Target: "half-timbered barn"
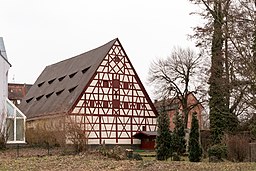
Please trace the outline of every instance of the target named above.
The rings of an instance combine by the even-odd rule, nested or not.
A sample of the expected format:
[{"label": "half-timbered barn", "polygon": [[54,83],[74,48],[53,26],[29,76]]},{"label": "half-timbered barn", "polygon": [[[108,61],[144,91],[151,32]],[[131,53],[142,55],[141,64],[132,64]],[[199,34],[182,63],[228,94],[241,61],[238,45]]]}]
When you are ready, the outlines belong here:
[{"label": "half-timbered barn", "polygon": [[82,54],[60,62],[47,66],[38,78],[20,104],[20,109],[24,112],[27,117],[27,129],[65,129],[69,125],[74,124],[82,130],[87,139],[88,144],[124,144],[131,145],[140,144],[140,140],[135,138],[133,135],[140,131],[156,131],[156,110],[120,42],[117,38],[102,46]]}]

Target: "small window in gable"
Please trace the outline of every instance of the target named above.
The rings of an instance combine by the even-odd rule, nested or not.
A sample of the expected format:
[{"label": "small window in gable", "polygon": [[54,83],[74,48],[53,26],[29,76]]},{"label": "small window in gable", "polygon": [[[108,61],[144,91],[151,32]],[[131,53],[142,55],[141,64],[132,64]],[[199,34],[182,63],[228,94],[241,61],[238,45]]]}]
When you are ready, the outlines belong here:
[{"label": "small window in gable", "polygon": [[114,60],[116,63],[120,62],[120,58],[116,56],[115,58],[114,56]]},{"label": "small window in gable", "polygon": [[103,101],[103,108],[108,108],[108,101]]},{"label": "small window in gable", "polygon": [[72,78],[76,75],[77,72],[70,74],[69,77]]},{"label": "small window in gable", "polygon": [[120,104],[120,101],[118,100],[113,100],[113,108],[119,108]]},{"label": "small window in gable", "polygon": [[124,82],[123,85],[124,90],[125,89],[129,89],[129,83],[128,82]]},{"label": "small window in gable", "polygon": [[83,74],[87,72],[87,70],[89,70],[91,66],[88,67],[82,70],[82,72]]},{"label": "small window in gable", "polygon": [[119,88],[119,84],[120,84],[119,80],[115,79],[113,81],[113,88]]},{"label": "small window in gable", "polygon": [[141,109],[141,104],[139,103],[137,103],[137,108],[138,110]]},{"label": "small window in gable", "polygon": [[53,79],[47,82],[50,84],[52,84],[56,78]]},{"label": "small window in gable", "polygon": [[45,95],[40,95],[42,96],[39,96],[35,99],[38,101]]},{"label": "small window in gable", "polygon": [[129,107],[128,103],[129,102],[124,102],[124,109],[128,109],[128,105]]},{"label": "small window in gable", "polygon": [[77,86],[73,87],[68,90],[70,93],[74,91]]},{"label": "small window in gable", "polygon": [[40,83],[39,82],[38,87],[41,87],[45,82],[46,81]]},{"label": "small window in gable", "polygon": [[64,77],[61,77],[57,80],[61,81],[67,76],[62,76]]},{"label": "small window in gable", "polygon": [[104,88],[108,88],[109,86],[108,80],[103,80],[103,86]]},{"label": "small window in gable", "polygon": [[89,103],[89,107],[92,107],[93,109],[94,105],[94,100],[90,100]]},{"label": "small window in gable", "polygon": [[47,93],[46,98],[48,98],[55,92],[52,92],[48,94]]},{"label": "small window in gable", "polygon": [[29,103],[34,97],[27,99],[26,102]]},{"label": "small window in gable", "polygon": [[57,92],[56,93],[57,96],[61,94],[64,90],[63,88],[62,90],[61,90]]}]

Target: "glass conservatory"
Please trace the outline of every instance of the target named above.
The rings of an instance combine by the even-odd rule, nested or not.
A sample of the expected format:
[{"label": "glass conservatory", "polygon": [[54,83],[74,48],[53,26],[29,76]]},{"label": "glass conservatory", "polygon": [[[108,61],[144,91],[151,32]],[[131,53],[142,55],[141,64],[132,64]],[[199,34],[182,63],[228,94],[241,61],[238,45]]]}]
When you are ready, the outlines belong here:
[{"label": "glass conservatory", "polygon": [[12,102],[8,99],[6,99],[7,110],[6,127],[6,133],[7,143],[11,144],[14,143],[25,143],[25,129],[26,117]]}]

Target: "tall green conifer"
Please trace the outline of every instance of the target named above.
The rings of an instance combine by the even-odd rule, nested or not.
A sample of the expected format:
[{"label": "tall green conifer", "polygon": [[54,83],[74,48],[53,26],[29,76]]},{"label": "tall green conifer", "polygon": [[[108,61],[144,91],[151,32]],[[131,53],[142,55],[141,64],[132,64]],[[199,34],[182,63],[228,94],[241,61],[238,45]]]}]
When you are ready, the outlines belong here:
[{"label": "tall green conifer", "polygon": [[169,128],[170,123],[170,119],[164,107],[165,103],[163,101],[163,105],[161,107],[157,121],[158,121],[158,127],[156,141],[156,156],[157,160],[166,160],[172,155],[171,140],[171,134]]},{"label": "tall green conifer", "polygon": [[186,152],[186,148],[185,131],[184,122],[182,118],[180,113],[177,111],[176,111],[174,119],[175,128],[174,129],[172,139],[172,144],[174,152],[176,152],[179,156],[185,153]]},{"label": "tall green conifer", "polygon": [[188,149],[189,155],[189,161],[194,162],[199,162],[201,160],[202,154],[202,149],[200,145],[199,136],[199,128],[198,121],[196,115],[197,114],[193,114],[192,119],[191,129],[189,137],[189,145]]}]

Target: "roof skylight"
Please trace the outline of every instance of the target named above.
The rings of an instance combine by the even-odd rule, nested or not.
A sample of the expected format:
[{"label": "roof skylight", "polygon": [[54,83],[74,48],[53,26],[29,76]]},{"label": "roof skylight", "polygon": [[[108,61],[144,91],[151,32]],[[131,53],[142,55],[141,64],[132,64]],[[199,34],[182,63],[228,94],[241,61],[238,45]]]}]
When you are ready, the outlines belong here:
[{"label": "roof skylight", "polygon": [[50,84],[52,84],[56,78],[53,79],[47,82]]},{"label": "roof skylight", "polygon": [[26,102],[29,103],[34,97],[27,99]]},{"label": "roof skylight", "polygon": [[82,72],[83,74],[87,72],[87,70],[89,70],[91,66],[88,67],[82,70]]},{"label": "roof skylight", "polygon": [[70,74],[69,77],[72,78],[76,75],[77,72]]},{"label": "roof skylight", "polygon": [[55,92],[52,92],[48,94],[47,93],[46,98],[48,98]]},{"label": "roof skylight", "polygon": [[66,76],[63,76],[57,79],[60,80],[58,81],[62,81]]},{"label": "roof skylight", "polygon": [[74,91],[77,86],[73,87],[68,90],[70,93]]},{"label": "roof skylight", "polygon": [[38,87],[40,87],[46,82],[44,81],[40,83],[39,82]]},{"label": "roof skylight", "polygon": [[38,101],[45,95],[40,95],[42,96],[39,96],[35,99]]},{"label": "roof skylight", "polygon": [[64,90],[64,89],[61,90],[56,92],[56,94],[57,96],[61,94]]}]

